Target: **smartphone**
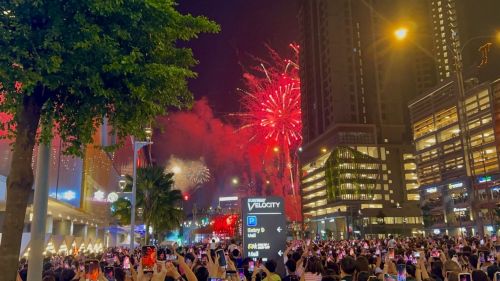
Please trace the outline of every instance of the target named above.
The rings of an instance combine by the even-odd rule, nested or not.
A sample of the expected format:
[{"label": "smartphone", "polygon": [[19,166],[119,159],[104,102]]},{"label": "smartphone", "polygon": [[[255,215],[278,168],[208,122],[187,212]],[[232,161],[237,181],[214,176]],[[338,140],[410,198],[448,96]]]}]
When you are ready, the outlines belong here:
[{"label": "smartphone", "polygon": [[224,267],[228,265],[227,264],[225,257],[225,254],[223,249],[220,249],[216,251],[216,257],[218,258],[219,264],[220,267]]},{"label": "smartphone", "polygon": [[389,253],[388,251],[389,259],[394,260],[395,256],[395,252],[394,248],[389,248]]},{"label": "smartphone", "polygon": [[84,264],[85,274],[85,279],[91,281],[97,281],[99,277],[99,261],[97,260],[86,260]]},{"label": "smartphone", "polygon": [[418,252],[413,252],[413,257],[418,259],[419,257],[420,259],[420,253]]},{"label": "smartphone", "polygon": [[438,250],[434,249],[433,251],[432,249],[431,256],[435,258],[439,258],[440,256],[440,254]]},{"label": "smartphone", "polygon": [[397,281],[398,276],[397,275],[385,274],[384,275],[384,281]]},{"label": "smartphone", "polygon": [[163,261],[167,260],[166,255],[165,249],[163,248],[159,248],[158,247],[156,256],[158,261]]},{"label": "smartphone", "polygon": [[[169,261],[177,261],[177,257],[178,259],[177,255],[166,255],[166,260]],[[187,259],[185,260],[187,264],[190,260],[188,259]]]},{"label": "smartphone", "polygon": [[127,256],[125,256],[123,260],[123,269],[130,269],[130,258]]},{"label": "smartphone", "polygon": [[238,268],[238,272],[239,280],[242,281],[246,281],[246,277],[244,273],[244,269],[242,268]]},{"label": "smartphone", "polygon": [[253,260],[251,261],[249,261],[249,269],[248,269],[251,274],[254,270],[255,264],[255,262]]},{"label": "smartphone", "polygon": [[106,266],[104,269],[104,274],[105,278],[109,281],[115,281],[115,271],[114,267],[110,266]]},{"label": "smartphone", "polygon": [[458,274],[459,278],[458,277],[459,281],[472,281],[472,278],[470,273],[460,273]]},{"label": "smartphone", "polygon": [[[490,254],[488,257],[487,261],[492,262],[492,263],[495,262],[495,258],[494,255]],[[496,280],[499,281],[500,281],[500,280]]]},{"label": "smartphone", "polygon": [[406,281],[407,275],[406,268],[406,264],[398,264],[397,267],[397,281]]},{"label": "smartphone", "polygon": [[479,262],[482,263],[480,264],[485,263],[485,261],[484,252],[479,252]]},{"label": "smartphone", "polygon": [[147,246],[143,246],[141,249],[141,262],[142,268],[144,272],[153,272],[153,268],[156,262],[156,247],[154,246],[149,245]]}]

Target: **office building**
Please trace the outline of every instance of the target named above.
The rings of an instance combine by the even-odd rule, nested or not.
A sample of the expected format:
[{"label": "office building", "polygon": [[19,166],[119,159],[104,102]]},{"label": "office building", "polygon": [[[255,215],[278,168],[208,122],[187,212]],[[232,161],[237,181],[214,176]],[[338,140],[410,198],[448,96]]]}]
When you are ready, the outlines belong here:
[{"label": "office building", "polygon": [[409,25],[420,34],[429,27],[427,18],[428,4],[424,1],[395,1],[301,0],[299,15],[301,38],[301,79],[303,132],[304,142],[300,156],[301,166],[301,190],[303,198],[303,211],[308,231],[317,235],[331,235],[345,238],[352,234],[370,235],[405,234],[417,233],[422,226],[418,204],[419,196],[411,136],[407,106],[408,101],[424,89],[433,86],[436,78],[432,71],[434,66],[427,55],[432,42],[424,36],[418,38],[419,48],[394,40],[394,30],[401,24]]},{"label": "office building", "polygon": [[[470,78],[465,80],[465,106],[464,117],[466,121],[461,130],[460,115],[457,109],[459,104],[456,80],[449,79],[409,103],[409,107],[416,151],[416,159],[424,223],[427,233],[455,235],[485,233],[490,235],[497,232],[500,219],[498,215],[500,198],[500,171],[499,162],[500,136],[500,75],[496,80],[480,83],[477,78]],[[462,130],[466,136],[462,140]]]},{"label": "office building", "polygon": [[[93,143],[86,146],[83,158],[68,156],[63,154],[64,144],[59,137],[55,136],[50,145],[49,171],[48,180],[49,188],[48,211],[46,218],[46,227],[45,254],[59,253],[64,254],[73,254],[76,249],[87,252],[98,252],[109,246],[114,246],[121,243],[126,244],[128,239],[127,230],[114,225],[113,219],[110,215],[110,201],[114,195],[109,196],[119,190],[118,183],[121,173],[131,174],[128,168],[132,163],[132,146],[129,140],[125,140],[125,146],[114,153],[106,152],[96,146],[113,144],[113,138],[108,135],[106,126],[102,126],[95,134],[93,138]],[[0,222],[2,219],[6,197],[6,179],[9,173],[12,154],[8,140],[0,140]],[[20,252],[21,256],[27,256],[29,250],[31,222],[33,215],[32,197],[27,209]],[[39,148],[35,147],[33,161],[34,172],[38,166],[45,163],[38,163],[37,154]],[[147,160],[146,155],[141,152],[140,156],[143,162]]]}]

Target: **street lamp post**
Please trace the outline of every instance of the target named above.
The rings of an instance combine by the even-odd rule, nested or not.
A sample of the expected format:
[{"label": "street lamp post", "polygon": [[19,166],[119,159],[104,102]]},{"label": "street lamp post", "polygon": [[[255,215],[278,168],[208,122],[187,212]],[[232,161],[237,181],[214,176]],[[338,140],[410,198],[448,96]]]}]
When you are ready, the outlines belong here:
[{"label": "street lamp post", "polygon": [[135,217],[136,207],[136,192],[137,170],[137,163],[138,151],[146,145],[150,145],[154,142],[151,142],[152,129],[147,127],[145,131],[146,135],[146,141],[136,141],[134,137],[133,142],[133,175],[131,201],[131,212],[130,235],[130,248],[132,251],[135,247],[134,243],[135,241],[135,237],[134,232],[136,215]]},{"label": "street lamp post", "polygon": [[45,249],[46,221],[48,207],[49,183],[50,148],[50,144],[45,144],[41,143],[38,148],[38,155],[36,171],[35,189],[32,209],[33,215],[31,229],[31,239],[29,255],[30,270],[28,272],[27,280],[31,281],[40,280],[43,269],[43,253]]}]

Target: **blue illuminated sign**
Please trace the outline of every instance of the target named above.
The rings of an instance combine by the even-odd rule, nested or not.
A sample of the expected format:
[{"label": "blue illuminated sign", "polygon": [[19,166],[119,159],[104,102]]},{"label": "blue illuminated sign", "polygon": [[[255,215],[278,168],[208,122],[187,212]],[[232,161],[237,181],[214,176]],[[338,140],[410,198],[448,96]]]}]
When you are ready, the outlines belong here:
[{"label": "blue illuminated sign", "polygon": [[247,226],[253,227],[257,226],[257,217],[255,216],[247,216]]},{"label": "blue illuminated sign", "polygon": [[479,183],[483,183],[492,181],[492,176],[481,176],[483,177],[479,177],[478,180]]}]

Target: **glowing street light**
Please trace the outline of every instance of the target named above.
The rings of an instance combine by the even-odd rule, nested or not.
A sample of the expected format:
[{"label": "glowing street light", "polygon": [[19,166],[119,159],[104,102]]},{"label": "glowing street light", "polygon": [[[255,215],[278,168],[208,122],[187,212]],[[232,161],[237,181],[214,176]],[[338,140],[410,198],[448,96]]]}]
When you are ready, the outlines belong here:
[{"label": "glowing street light", "polygon": [[233,185],[237,185],[239,182],[238,177],[237,179],[236,177],[232,179],[232,183]]},{"label": "glowing street light", "polygon": [[402,41],[402,40],[406,39],[406,38],[408,34],[408,29],[405,27],[400,27],[394,31],[394,35],[395,37],[398,41]]},{"label": "glowing street light", "polygon": [[273,149],[274,152],[279,152],[279,147],[275,146]]}]

